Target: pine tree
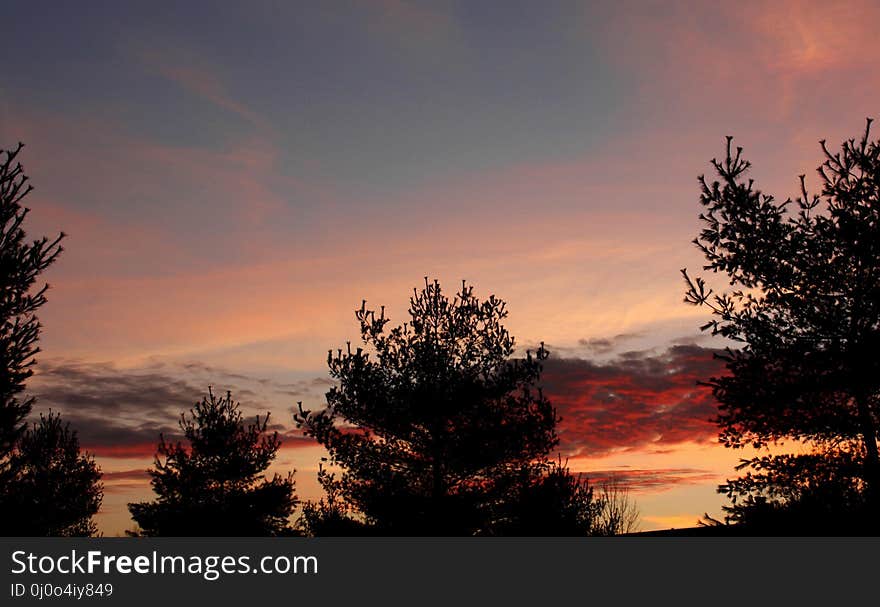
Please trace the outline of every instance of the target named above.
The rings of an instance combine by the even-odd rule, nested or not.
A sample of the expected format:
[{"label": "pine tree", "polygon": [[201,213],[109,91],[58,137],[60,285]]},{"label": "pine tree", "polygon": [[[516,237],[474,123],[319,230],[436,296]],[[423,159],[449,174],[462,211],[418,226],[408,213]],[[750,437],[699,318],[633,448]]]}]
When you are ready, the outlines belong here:
[{"label": "pine tree", "polygon": [[35,289],[38,277],[60,256],[63,233],[51,241],[46,237],[28,242],[23,228],[29,209],[22,207],[22,201],[33,189],[17,159],[23,146],[19,144],[14,150],[0,152],[0,521],[0,535],[93,535],[96,529],[91,517],[101,505],[100,472],[91,457],[80,452],[76,434],[56,415],[43,416],[29,429],[25,422],[33,407],[34,398],[23,396],[26,381],[32,374],[41,326],[36,313],[46,301],[47,284]]},{"label": "pine tree", "polygon": [[379,313],[367,309],[365,301],[356,313],[364,346],[328,354],[329,375],[339,383],[327,393],[327,408],[315,413],[301,409],[296,418],[299,425],[329,451],[330,466],[338,467],[339,476],[325,474],[322,479],[331,499],[322,504],[339,522],[350,509],[362,524],[364,532],[399,535],[465,535],[498,533],[509,524],[509,501],[514,498],[515,479],[540,477],[548,453],[557,443],[557,413],[537,385],[547,351],[542,347],[520,359],[514,359],[514,340],[502,323],[508,314],[505,303],[493,296],[481,302],[466,283],[452,299],[443,293],[438,282],[426,282],[424,288],[411,296],[408,322],[389,329],[383,306]]},{"label": "pine tree", "polygon": [[739,521],[757,509],[766,512],[806,502],[831,506],[829,499],[837,495],[841,512],[854,509],[857,501],[877,506],[880,495],[880,461],[877,444],[880,403],[880,205],[880,142],[870,140],[870,119],[862,137],[845,141],[839,151],[833,152],[821,141],[825,160],[818,170],[822,183],[822,194],[808,194],[804,175],[800,176],[801,196],[781,202],[755,188],[753,180],[746,177],[751,165],[728,138],[726,160],[712,162],[718,180],[700,178],[704,228],[695,242],[708,260],[705,269],[726,276],[732,288],[716,295],[701,278],[692,279],[683,271],[688,287],[686,302],[710,308],[713,317],[703,328],[739,344],[725,355],[728,374],[709,381],[719,405],[720,442],[733,449],[750,445],[760,449],[781,441],[799,446],[800,454],[760,455],[742,463],[748,474],[719,488],[734,500],[732,516]]},{"label": "pine tree", "polygon": [[64,233],[53,239],[43,238],[28,243],[23,225],[30,210],[21,206],[22,201],[33,189],[17,160],[23,145],[19,144],[15,150],[0,152],[0,477],[3,473],[16,440],[25,429],[25,420],[31,411],[34,399],[22,396],[26,381],[32,374],[41,326],[35,314],[46,301],[47,284],[34,290],[39,275],[55,261],[62,251],[60,244]]},{"label": "pine tree", "polygon": [[129,503],[129,510],[140,529],[136,534],[148,536],[273,536],[294,534],[290,519],[297,502],[292,471],[285,478],[277,474],[268,479],[264,473],[274,459],[281,443],[277,433],[267,433],[268,416],[258,417],[253,424],[245,424],[238,403],[234,402],[230,393],[218,399],[209,388],[209,393],[186,414],[181,415],[179,426],[189,446],[169,442],[161,435],[154,468],[150,470],[152,488],[158,497],[154,502]]},{"label": "pine tree", "polygon": [[0,535],[39,536],[92,536],[98,532],[93,517],[100,509],[104,490],[100,483],[101,473],[92,456],[81,452],[76,432],[55,413],[41,416],[18,440],[10,459],[11,478],[0,491]]}]

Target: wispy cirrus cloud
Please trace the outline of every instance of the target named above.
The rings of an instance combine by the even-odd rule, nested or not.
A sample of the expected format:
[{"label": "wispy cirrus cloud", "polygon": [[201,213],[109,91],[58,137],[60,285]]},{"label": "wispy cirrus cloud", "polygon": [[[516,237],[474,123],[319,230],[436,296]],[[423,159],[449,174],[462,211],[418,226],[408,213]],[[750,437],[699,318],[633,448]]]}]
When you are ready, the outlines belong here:
[{"label": "wispy cirrus cloud", "polygon": [[718,479],[718,474],[714,471],[696,468],[640,469],[624,469],[598,470],[592,470],[583,472],[593,486],[600,486],[604,483],[612,483],[635,493],[642,492],[649,492],[654,493],[668,490],[681,485],[699,484]]},{"label": "wispy cirrus cloud", "polygon": [[[721,129],[720,135],[733,134],[800,147],[801,154],[823,136],[834,137],[850,128],[845,121],[863,118],[863,112],[875,112],[875,91],[880,75],[873,58],[880,49],[872,24],[880,17],[880,7],[870,0],[840,1],[808,0],[750,0],[733,5],[696,3],[681,1],[649,5],[638,11],[613,11],[601,36],[609,61],[629,74],[637,94],[631,97],[634,117],[649,130],[664,131],[670,136],[712,128]],[[858,114],[840,114],[842,107]],[[819,150],[812,146],[809,158]],[[848,90],[844,101],[840,90]]]},{"label": "wispy cirrus cloud", "polygon": [[142,468],[113,471],[102,471],[102,480],[105,494],[110,494],[127,493],[133,490],[145,490],[149,485],[150,476],[146,466]]},{"label": "wispy cirrus cloud", "polygon": [[205,61],[200,61],[191,53],[178,46],[160,50],[154,47],[137,52],[139,59],[147,69],[178,85],[184,90],[199,97],[216,106],[239,116],[261,131],[268,131],[271,126],[267,119],[253,110],[246,104],[234,98],[217,74],[215,69],[210,68]]}]

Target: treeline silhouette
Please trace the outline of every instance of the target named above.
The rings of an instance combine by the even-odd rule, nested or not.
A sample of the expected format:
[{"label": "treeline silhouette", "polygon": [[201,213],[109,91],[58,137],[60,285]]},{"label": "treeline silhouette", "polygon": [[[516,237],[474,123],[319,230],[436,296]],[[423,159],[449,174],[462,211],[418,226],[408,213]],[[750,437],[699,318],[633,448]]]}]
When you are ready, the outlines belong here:
[{"label": "treeline silhouette", "polygon": [[[368,309],[365,300],[355,312],[362,343],[328,352],[328,371],[334,382],[321,409],[313,411],[299,403],[293,422],[327,451],[317,474],[324,496],[300,505],[293,475],[266,474],[282,443],[277,432],[269,432],[268,414],[248,424],[230,393],[218,398],[212,390],[180,418],[181,443],[160,435],[151,476],[154,500],[128,504],[137,528],[130,535],[282,536],[287,535],[616,535],[636,530],[639,512],[624,487],[611,483],[597,488],[555,455],[561,418],[540,387],[547,351],[543,345],[516,358],[515,341],[505,327],[507,304],[493,295],[481,301],[466,282],[450,296],[428,278],[410,297],[407,321],[394,327],[382,308]],[[821,191],[811,196],[801,175],[801,196],[781,202],[757,189],[741,150],[728,138],[724,160],[711,160],[715,178],[699,177],[703,228],[694,241],[707,260],[703,269],[727,282],[721,290],[683,270],[688,304],[706,307],[712,316],[701,329],[726,340],[726,374],[705,380],[718,402],[719,439],[726,447],[763,449],[736,468],[744,473],[717,488],[729,499],[724,522],[706,516],[702,528],[713,534],[875,534],[878,530],[876,513],[880,497],[880,458],[877,441],[880,398],[880,171],[880,142],[870,140],[870,119],[863,134],[832,151],[822,141]],[[81,452],[76,434],[56,413],[43,414],[28,427],[35,399],[24,396],[25,383],[32,373],[41,328],[35,312],[45,303],[47,286],[36,288],[38,276],[60,255],[62,237],[27,242],[23,226],[28,211],[20,203],[31,189],[18,161],[21,144],[0,163],[0,533],[6,535],[93,535],[102,497],[101,474],[91,455]]]},{"label": "treeline silhouette", "polygon": [[277,432],[268,433],[268,415],[247,426],[231,394],[219,399],[211,392],[179,421],[187,445],[160,440],[151,482],[157,499],[128,505],[138,529],[130,535],[442,535],[610,535],[633,530],[638,517],[626,493],[605,486],[598,495],[585,479],[571,473],[562,461],[548,458],[557,442],[555,410],[537,386],[546,352],[543,347],[520,360],[512,359],[514,341],[501,322],[507,315],[505,303],[494,297],[481,302],[466,283],[451,300],[434,281],[410,298],[410,321],[390,330],[383,310],[378,315],[363,304],[357,312],[365,348],[348,346],[328,355],[330,374],[338,383],[327,394],[327,407],[314,413],[300,406],[294,418],[303,431],[327,449],[333,473],[321,466],[318,478],[326,493],[322,499],[304,504],[299,519],[291,520],[297,504],[292,472],[286,477],[264,477],[281,444]]}]

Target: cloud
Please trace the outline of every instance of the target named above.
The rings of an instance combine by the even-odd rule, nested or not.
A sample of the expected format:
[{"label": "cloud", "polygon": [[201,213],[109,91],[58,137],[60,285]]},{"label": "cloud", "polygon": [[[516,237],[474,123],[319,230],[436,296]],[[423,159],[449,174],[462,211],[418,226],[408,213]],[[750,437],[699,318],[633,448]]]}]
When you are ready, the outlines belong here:
[{"label": "cloud", "polygon": [[648,492],[655,493],[666,490],[685,484],[698,484],[718,479],[718,474],[709,470],[690,468],[672,468],[668,469],[622,469],[588,471],[584,473],[594,487],[598,487],[605,482],[614,482],[632,492]]},{"label": "cloud", "polygon": [[150,477],[147,469],[131,469],[129,470],[125,470],[108,472],[104,472],[101,479],[106,482],[117,482],[138,481],[142,481]]},{"label": "cloud", "polygon": [[[83,447],[98,456],[116,458],[153,457],[160,433],[173,440],[181,438],[177,423],[182,412],[186,411],[205,395],[209,385],[217,386],[215,392],[230,390],[236,400],[241,400],[245,419],[271,412],[273,420],[277,420],[279,408],[271,398],[280,391],[283,395],[300,389],[307,390],[318,383],[307,380],[297,383],[279,383],[270,379],[237,374],[199,363],[171,363],[157,362],[140,368],[122,369],[109,362],[42,361],[38,372],[30,381],[29,390],[37,399],[38,410],[52,409],[61,413],[77,432]],[[288,447],[312,442],[293,431],[289,415],[284,411],[279,423],[272,424],[270,429],[279,432]]]},{"label": "cloud", "polygon": [[179,86],[184,90],[242,118],[261,131],[270,130],[270,124],[260,115],[233,97],[218,77],[191,53],[179,48],[172,52],[165,50],[161,51],[151,48],[138,53],[140,60],[147,68]]},{"label": "cloud", "polygon": [[[868,0],[839,1],[817,0],[751,0],[733,5],[672,2],[663,4],[663,10],[615,11],[601,36],[608,49],[609,60],[635,74],[638,92],[632,99],[651,99],[656,112],[652,118],[669,117],[671,108],[686,119],[676,121],[680,128],[711,124],[728,129],[732,124],[753,125],[757,134],[766,128],[771,136],[809,120],[811,125],[822,126],[844,106],[872,103],[878,77],[876,62],[871,62],[880,47],[872,26],[880,15],[877,4]],[[848,90],[847,101],[841,104],[839,90]]]},{"label": "cloud", "polygon": [[316,377],[286,382],[282,382],[266,377],[254,376],[231,372],[218,366],[206,364],[202,362],[184,362],[178,365],[183,369],[190,372],[197,372],[205,375],[221,377],[233,381],[252,382],[264,387],[271,388],[274,392],[295,397],[314,397],[327,391],[334,382],[328,377]]},{"label": "cloud", "polygon": [[[179,437],[178,418],[204,395],[209,384],[219,392],[229,389],[242,404],[246,418],[269,411],[272,415],[271,430],[279,432],[287,448],[314,444],[293,426],[290,410],[294,400],[317,403],[332,383],[326,376],[283,381],[264,376],[242,374],[197,361],[175,362],[155,361],[136,368],[121,368],[113,364],[67,360],[43,361],[29,388],[37,398],[40,411],[50,408],[61,412],[78,432],[83,447],[102,457],[131,458],[152,456],[160,433],[172,438]],[[685,442],[709,442],[718,432],[712,421],[716,406],[709,390],[696,384],[722,371],[721,362],[713,358],[714,350],[697,345],[678,344],[658,353],[652,350],[623,352],[606,363],[576,358],[549,358],[543,377],[544,390],[563,418],[559,428],[562,452],[572,457],[596,457],[625,450],[665,451]]]},{"label": "cloud", "polygon": [[108,363],[88,363],[76,361],[60,362],[42,361],[39,371],[30,382],[29,389],[37,397],[38,407],[42,409],[50,408],[61,412],[76,430],[84,447],[97,455],[127,457],[153,454],[159,434],[176,435],[178,430],[176,423],[181,411],[192,405],[204,391],[204,387],[197,386],[185,380],[156,371],[123,371]]},{"label": "cloud", "polygon": [[624,333],[616,335],[610,338],[602,338],[582,339],[578,340],[578,345],[583,347],[592,352],[599,354],[607,354],[613,351],[619,347],[621,343],[635,338],[644,337],[643,333],[634,332],[636,333]]},{"label": "cloud", "polygon": [[717,430],[712,421],[716,413],[716,405],[709,389],[696,383],[723,372],[722,363],[713,357],[714,350],[695,345],[673,345],[661,354],[650,351],[628,351],[605,364],[583,359],[547,359],[543,379],[545,392],[557,409],[562,418],[559,430],[562,451],[572,456],[602,456],[614,451],[652,448],[666,448],[679,443],[708,441],[716,436]]},{"label": "cloud", "polygon": [[143,487],[149,482],[150,476],[148,469],[144,468],[130,469],[114,471],[102,471],[102,481],[106,491],[124,491],[135,487],[139,488]]},{"label": "cloud", "polygon": [[115,471],[102,471],[102,480],[105,495],[110,494],[129,493],[133,490],[143,490],[149,486],[149,482],[150,476],[146,467],[142,468],[121,470]]}]

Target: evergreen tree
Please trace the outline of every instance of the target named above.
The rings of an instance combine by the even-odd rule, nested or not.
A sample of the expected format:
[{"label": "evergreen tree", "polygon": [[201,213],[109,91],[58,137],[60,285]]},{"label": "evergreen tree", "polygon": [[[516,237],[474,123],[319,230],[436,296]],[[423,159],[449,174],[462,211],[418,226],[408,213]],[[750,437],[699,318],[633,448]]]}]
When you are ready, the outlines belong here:
[{"label": "evergreen tree", "polygon": [[229,391],[225,397],[217,398],[209,388],[209,393],[186,414],[181,415],[179,425],[188,444],[170,443],[161,435],[154,467],[150,471],[152,488],[158,497],[154,502],[129,503],[129,509],[140,530],[136,534],[148,536],[273,536],[294,534],[289,519],[297,503],[293,474],[268,478],[263,474],[274,459],[281,444],[277,432],[269,434],[267,428],[269,414],[262,418],[258,416],[253,424],[245,424],[238,403],[234,402]]},{"label": "evergreen tree", "polygon": [[101,472],[90,455],[81,453],[77,435],[58,415],[50,412],[47,416],[40,414],[40,419],[24,432],[17,442],[10,459],[11,478],[0,491],[0,535],[35,536],[91,536],[96,534],[97,529],[92,517],[99,511],[104,490],[100,482]]},{"label": "evergreen tree", "polygon": [[494,506],[493,521],[490,530],[494,535],[525,536],[535,535],[548,536],[583,536],[596,534],[601,512],[601,504],[595,497],[593,488],[586,479],[572,473],[561,461],[546,461],[522,467],[518,472],[501,479],[499,485],[505,481],[509,483]]},{"label": "evergreen tree", "polygon": [[345,499],[342,483],[338,479],[336,473],[328,471],[321,462],[317,476],[318,483],[324,489],[324,496],[317,501],[309,501],[304,504],[301,525],[303,529],[313,536],[353,536],[376,535],[374,528],[366,524],[352,506]]},{"label": "evergreen tree", "polygon": [[21,203],[33,189],[17,159],[23,146],[19,144],[14,150],[0,152],[0,521],[0,535],[91,535],[96,532],[92,517],[101,505],[100,472],[91,457],[80,452],[76,434],[56,415],[41,416],[31,429],[24,424],[33,407],[34,398],[23,396],[26,381],[32,374],[41,326],[35,312],[46,302],[47,284],[35,289],[38,278],[60,255],[63,233],[51,240],[45,237],[28,242],[23,226],[29,211]]},{"label": "evergreen tree", "polygon": [[0,484],[7,473],[8,461],[16,440],[25,429],[25,420],[31,411],[34,398],[22,396],[26,381],[32,374],[32,367],[39,349],[36,345],[41,327],[35,314],[46,301],[47,284],[34,290],[39,275],[55,261],[62,250],[60,244],[63,234],[52,240],[44,237],[31,242],[27,241],[23,225],[29,210],[20,204],[33,189],[17,160],[23,145],[19,144],[13,151],[0,152]]},{"label": "evergreen tree", "polygon": [[[741,520],[747,509],[767,511],[807,503],[829,503],[829,496],[838,495],[841,509],[853,509],[855,500],[876,506],[880,495],[880,465],[877,443],[880,396],[880,203],[880,144],[870,138],[870,119],[862,138],[845,141],[835,153],[820,142],[826,159],[818,170],[822,183],[821,195],[809,195],[802,175],[800,197],[780,202],[756,189],[740,147],[732,151],[729,137],[725,161],[711,161],[718,180],[700,178],[704,228],[695,242],[707,258],[706,270],[725,275],[732,288],[716,295],[701,278],[692,279],[683,271],[688,287],[686,302],[709,307],[714,317],[703,328],[739,344],[725,355],[728,374],[708,381],[720,405],[720,442],[733,449],[749,445],[760,448],[782,441],[799,446],[800,453],[760,456],[744,461],[741,469],[751,469],[748,474],[719,488],[734,500],[732,515]],[[827,492],[830,478],[838,488]]]},{"label": "evergreen tree", "polygon": [[339,476],[326,474],[321,478],[329,497],[321,505],[338,527],[352,530],[351,511],[364,532],[397,535],[466,535],[499,533],[510,526],[509,515],[517,479],[539,479],[549,451],[557,444],[556,412],[537,386],[547,353],[543,346],[521,359],[513,359],[514,341],[502,323],[508,314],[505,303],[493,296],[481,302],[466,283],[451,300],[436,282],[425,281],[425,288],[411,296],[408,322],[389,329],[383,306],[378,314],[362,305],[356,313],[364,346],[328,354],[329,375],[339,383],[327,393],[327,408],[315,413],[301,409],[295,421],[329,451],[331,465],[339,468]]}]

